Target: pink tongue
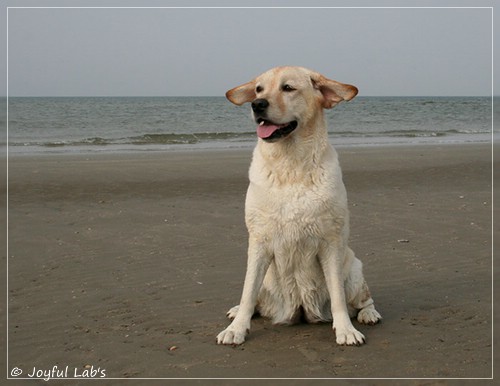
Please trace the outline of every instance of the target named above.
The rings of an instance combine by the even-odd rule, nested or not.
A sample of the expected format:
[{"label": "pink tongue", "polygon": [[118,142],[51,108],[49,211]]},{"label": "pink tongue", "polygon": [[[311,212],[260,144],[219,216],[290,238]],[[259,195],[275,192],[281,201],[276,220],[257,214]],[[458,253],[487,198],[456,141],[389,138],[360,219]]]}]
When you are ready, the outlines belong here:
[{"label": "pink tongue", "polygon": [[281,127],[281,126],[269,124],[263,124],[265,125],[261,125],[257,126],[257,134],[259,137],[264,139],[269,137],[277,130]]}]

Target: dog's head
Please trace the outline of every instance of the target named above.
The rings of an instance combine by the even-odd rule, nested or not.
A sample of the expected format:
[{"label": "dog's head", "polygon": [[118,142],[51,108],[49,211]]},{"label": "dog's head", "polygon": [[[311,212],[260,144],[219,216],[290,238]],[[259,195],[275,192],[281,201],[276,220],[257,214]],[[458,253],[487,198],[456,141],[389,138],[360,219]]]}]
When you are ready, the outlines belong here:
[{"label": "dog's head", "polygon": [[285,66],[272,69],[262,74],[253,80],[230,90],[226,93],[226,97],[234,104],[241,105],[247,102],[251,102],[253,117],[258,125],[257,130],[258,136],[269,143],[287,136],[300,126],[311,127],[311,122],[320,116],[323,108],[331,108],[340,102],[350,100],[356,96],[358,91],[356,87],[331,80],[318,73],[302,67]]}]

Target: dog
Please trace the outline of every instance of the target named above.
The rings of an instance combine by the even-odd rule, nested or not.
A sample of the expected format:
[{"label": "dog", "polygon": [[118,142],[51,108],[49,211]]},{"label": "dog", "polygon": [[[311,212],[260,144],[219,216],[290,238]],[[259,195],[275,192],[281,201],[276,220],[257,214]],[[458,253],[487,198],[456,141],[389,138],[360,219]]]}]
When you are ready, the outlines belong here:
[{"label": "dog", "polygon": [[328,109],[343,101],[349,101],[357,95],[357,87],[331,80],[316,72],[302,67],[283,66],[272,69],[250,81],[226,92],[227,100],[237,105],[251,102],[252,115],[257,125],[258,142],[254,150],[249,173],[249,184],[245,205],[245,220],[249,235],[247,269],[240,303],[228,311],[227,316],[234,321],[217,336],[217,344],[236,345],[242,344],[250,330],[251,319],[255,312],[277,324],[292,324],[304,320],[310,323],[333,322],[337,345],[362,345],[365,341],[364,335],[353,327],[350,317],[356,317],[360,323],[372,325],[381,320],[362,272],[362,263],[348,246],[349,218],[346,193],[336,152],[329,143],[323,109]]}]

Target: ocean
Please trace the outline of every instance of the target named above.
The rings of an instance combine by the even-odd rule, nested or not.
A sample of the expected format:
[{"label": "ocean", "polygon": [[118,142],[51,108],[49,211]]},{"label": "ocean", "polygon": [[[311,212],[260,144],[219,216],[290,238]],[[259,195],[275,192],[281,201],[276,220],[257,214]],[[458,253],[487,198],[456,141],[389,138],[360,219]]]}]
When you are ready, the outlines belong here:
[{"label": "ocean", "polygon": [[[9,154],[88,152],[159,151],[210,149],[225,149],[252,148],[256,142],[255,126],[250,117],[250,108],[248,104],[240,107],[233,105],[223,97],[8,97],[8,138]],[[492,101],[490,97],[361,97],[326,111],[326,118],[331,143],[338,146],[368,146],[401,144],[440,143],[490,142],[492,138]],[[7,118],[1,117],[3,126]]]}]

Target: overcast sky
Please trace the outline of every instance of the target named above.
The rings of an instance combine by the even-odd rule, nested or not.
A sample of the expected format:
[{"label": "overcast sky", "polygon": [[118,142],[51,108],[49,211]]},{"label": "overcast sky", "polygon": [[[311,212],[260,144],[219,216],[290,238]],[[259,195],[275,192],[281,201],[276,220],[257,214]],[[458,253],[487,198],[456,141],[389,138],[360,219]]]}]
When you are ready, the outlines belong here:
[{"label": "overcast sky", "polygon": [[[312,68],[333,79],[356,85],[360,90],[360,95],[372,96],[457,95],[491,95],[492,79],[492,9],[190,9],[25,9],[9,8],[8,13],[8,96],[223,96],[226,90],[246,81],[274,66],[292,64]],[[8,6],[37,5],[76,5],[76,1],[41,1],[33,2],[11,1]],[[122,1],[120,5],[143,6],[146,2]],[[450,1],[441,1],[441,5],[455,5]]]}]

